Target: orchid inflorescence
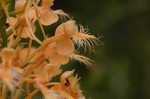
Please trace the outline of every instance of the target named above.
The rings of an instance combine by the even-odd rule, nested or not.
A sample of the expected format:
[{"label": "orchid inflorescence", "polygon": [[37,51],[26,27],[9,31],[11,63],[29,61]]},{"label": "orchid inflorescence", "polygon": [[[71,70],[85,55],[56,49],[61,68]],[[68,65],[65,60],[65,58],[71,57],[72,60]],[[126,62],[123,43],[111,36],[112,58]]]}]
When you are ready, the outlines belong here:
[{"label": "orchid inflorescence", "polygon": [[[75,70],[62,72],[61,66],[68,64],[71,59],[77,60],[87,65],[91,64],[92,60],[88,58],[77,53],[75,46],[76,45],[79,47],[87,49],[92,48],[96,43],[97,38],[94,36],[89,34],[82,26],[78,26],[74,20],[70,18],[68,14],[67,14],[61,10],[54,10],[50,8],[53,6],[54,0],[17,0],[15,4],[15,14],[12,16],[7,14],[7,24],[10,26],[6,30],[9,35],[8,38],[8,43],[6,47],[1,49],[0,56],[1,60],[0,69],[0,99],[4,99],[8,97],[8,91],[10,91],[9,99],[19,99],[20,95],[22,91],[26,94],[26,99],[31,99],[40,92],[44,97],[46,99],[85,99],[83,94],[78,83],[79,79],[78,75],[73,75]],[[57,27],[55,31],[54,36],[49,37],[46,33],[44,26],[49,26],[57,22],[61,17],[65,17],[69,19]],[[41,32],[43,39],[39,39],[36,35],[36,24],[39,24]],[[52,79],[60,74],[60,79],[58,82],[54,82]],[[26,46],[23,44],[22,39],[28,39],[28,45]],[[40,45],[37,47],[33,46],[33,41]],[[31,86],[34,87],[31,91]],[[25,88],[21,87],[25,85]]]}]

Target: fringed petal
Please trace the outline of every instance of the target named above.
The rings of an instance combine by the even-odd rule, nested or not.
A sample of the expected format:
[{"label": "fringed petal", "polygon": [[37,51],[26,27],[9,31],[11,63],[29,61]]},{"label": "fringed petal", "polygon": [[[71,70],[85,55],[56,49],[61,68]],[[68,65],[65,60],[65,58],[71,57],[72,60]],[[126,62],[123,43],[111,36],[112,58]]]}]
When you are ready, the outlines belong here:
[{"label": "fringed petal", "polygon": [[56,10],[54,10],[54,12],[56,15],[60,15],[60,17],[65,17],[70,18],[69,15],[62,10],[60,9]]},{"label": "fringed petal", "polygon": [[73,36],[73,38],[78,39],[95,39],[97,38],[93,35],[91,35],[83,33],[75,33]]},{"label": "fringed petal", "polygon": [[92,65],[93,62],[94,61],[89,58],[78,54],[74,54],[74,53],[69,56],[71,57],[69,58],[74,59],[78,61],[83,63],[88,66]]},{"label": "fringed petal", "polygon": [[60,91],[63,90],[61,91],[65,93],[63,94],[67,97],[70,97],[67,99],[71,98],[69,99],[81,99],[79,98],[83,96],[81,91],[80,88],[79,84],[78,83],[79,79],[78,76],[73,76],[74,71],[68,71],[64,72],[61,76],[61,81],[60,79],[61,83],[62,89],[61,88]]},{"label": "fringed petal", "polygon": [[72,37],[74,39],[72,39],[77,47],[77,48],[81,48],[82,47],[86,53],[86,51],[94,51],[94,46],[99,44],[96,42],[98,42],[98,38],[97,38],[93,35],[91,35],[88,33],[87,32],[83,27],[84,26],[80,26],[79,28],[79,32],[75,33],[74,34]]}]

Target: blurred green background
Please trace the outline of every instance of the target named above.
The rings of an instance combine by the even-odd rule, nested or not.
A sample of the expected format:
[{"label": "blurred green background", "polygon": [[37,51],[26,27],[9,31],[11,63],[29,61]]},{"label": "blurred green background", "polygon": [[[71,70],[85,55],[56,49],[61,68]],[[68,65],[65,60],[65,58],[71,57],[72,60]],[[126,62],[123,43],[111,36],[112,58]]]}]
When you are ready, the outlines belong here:
[{"label": "blurred green background", "polygon": [[150,99],[150,65],[149,67],[150,61],[150,0],[55,0],[55,4],[54,9],[62,9],[70,15],[81,24],[82,24],[86,27],[88,27],[90,32],[97,36],[104,36],[98,46],[96,46],[96,53],[85,54],[93,59],[97,62],[91,67],[87,67],[80,63],[72,62],[74,66],[70,68],[75,68],[77,72],[81,77],[81,87],[84,93],[87,97],[87,99]]}]

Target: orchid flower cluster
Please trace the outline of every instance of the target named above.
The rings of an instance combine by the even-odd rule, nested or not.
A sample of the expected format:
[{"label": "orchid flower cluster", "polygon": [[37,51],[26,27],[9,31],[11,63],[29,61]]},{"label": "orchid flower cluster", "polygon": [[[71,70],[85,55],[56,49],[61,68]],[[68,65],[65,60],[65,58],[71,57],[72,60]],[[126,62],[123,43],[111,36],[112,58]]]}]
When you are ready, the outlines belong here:
[{"label": "orchid flower cluster", "polygon": [[[17,0],[15,4],[15,12],[16,12],[14,16],[7,16],[7,23],[9,26],[6,30],[9,34],[7,47],[1,49],[0,54],[1,61],[0,66],[0,99],[5,99],[8,95],[9,90],[11,94],[8,99],[20,99],[20,95],[23,91],[26,95],[26,99],[31,99],[40,92],[43,95],[44,99],[85,99],[85,98],[80,89],[79,83],[79,77],[76,75],[74,75],[74,70],[70,71],[62,71],[61,67],[69,63],[72,59],[77,60],[87,65],[91,64],[92,60],[88,58],[77,53],[76,46],[86,48],[84,49],[92,48],[95,43],[97,39],[95,36],[91,35],[81,26],[77,25],[75,21],[68,16],[63,10],[53,10],[51,7],[53,6],[54,0]],[[61,17],[67,17],[68,19],[67,21],[59,25],[56,29],[53,36],[49,37],[45,31],[45,26],[50,26],[58,22]],[[42,40],[36,36],[37,29],[36,24],[39,24],[41,31]],[[29,45],[25,46],[21,39],[28,39],[28,44]],[[59,81],[55,82],[52,79],[57,76],[60,77]],[[33,41],[40,45],[37,47],[33,46]],[[21,86],[25,86],[24,88]]]}]

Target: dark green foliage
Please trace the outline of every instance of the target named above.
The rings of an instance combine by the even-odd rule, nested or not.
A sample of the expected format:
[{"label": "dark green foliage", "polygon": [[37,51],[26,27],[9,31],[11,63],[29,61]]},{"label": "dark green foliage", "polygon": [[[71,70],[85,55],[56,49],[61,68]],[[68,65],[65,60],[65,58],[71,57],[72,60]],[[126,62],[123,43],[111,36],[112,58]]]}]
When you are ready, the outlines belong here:
[{"label": "dark green foliage", "polygon": [[1,47],[5,47],[7,44],[7,37],[5,29],[6,31],[6,15],[4,7],[4,3],[2,2],[0,2],[0,14],[1,12],[0,17],[0,21],[1,19],[0,24],[0,35],[2,39],[2,43]]},{"label": "dark green foliage", "polygon": [[10,11],[14,10],[14,5],[15,7],[14,3],[15,5],[15,0],[0,0],[0,38],[2,39],[2,43],[1,47],[6,47],[7,45],[8,40],[7,39],[7,35],[6,30],[7,26],[6,22],[7,14],[8,14],[7,10]]},{"label": "dark green foliage", "polygon": [[[150,72],[150,25],[150,0],[55,0],[55,8],[62,8],[68,13],[76,19],[82,24],[90,29],[90,32],[94,33],[95,35],[99,35],[104,34],[104,46],[96,47],[96,53],[92,56],[95,61],[96,59],[96,65],[93,66],[87,76],[86,75],[82,77],[84,79],[81,86],[83,89],[85,94],[93,99],[150,99],[150,76],[149,78]],[[87,71],[84,68],[84,66],[80,66],[79,71],[86,74]]]}]

